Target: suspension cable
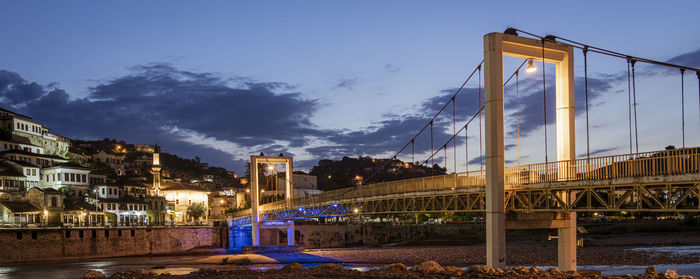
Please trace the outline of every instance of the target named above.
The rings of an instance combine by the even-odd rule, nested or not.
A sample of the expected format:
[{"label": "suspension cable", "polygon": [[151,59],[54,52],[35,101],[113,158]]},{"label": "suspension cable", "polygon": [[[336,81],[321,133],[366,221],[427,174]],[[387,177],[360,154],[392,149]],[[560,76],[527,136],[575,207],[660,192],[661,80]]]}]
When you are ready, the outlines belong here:
[{"label": "suspension cable", "polygon": [[[433,121],[431,121],[430,124],[430,137],[431,151],[431,155],[434,151],[433,142]],[[434,175],[434,161],[432,157],[431,158],[431,167],[430,165],[431,171],[431,175]]]},{"label": "suspension cable", "polygon": [[[465,135],[469,124],[478,117],[478,114],[482,112],[485,108],[485,106],[482,106],[467,122],[461,129],[457,131],[457,134],[461,133],[462,130],[465,130]],[[438,150],[433,152],[424,162],[427,164],[427,162],[431,160],[440,150],[439,148]],[[449,138],[446,142],[448,145],[450,141],[455,140],[456,136],[456,135]]]},{"label": "suspension cable", "polygon": [[628,92],[628,117],[629,125],[628,123],[629,131],[629,153],[632,154],[633,152],[633,144],[632,123],[632,112],[631,85],[631,74],[630,61],[631,60],[627,59],[627,70]]},{"label": "suspension cable", "polygon": [[[455,103],[456,101],[454,95],[452,98],[453,122],[453,136],[456,136],[456,114]],[[457,173],[456,164],[457,157],[456,152],[456,141],[457,140],[453,141],[453,159],[454,157],[453,168],[454,172]]]},{"label": "suspension cable", "polygon": [[632,90],[633,100],[634,116],[634,120],[635,142],[635,149],[636,153],[639,153],[638,136],[638,125],[637,110],[636,91],[635,70],[635,66],[636,60],[632,60],[631,62],[632,70]]},{"label": "suspension cable", "polygon": [[521,165],[520,156],[520,130],[519,111],[519,69],[515,71],[516,85],[516,113],[517,133],[517,159],[518,165]]},{"label": "suspension cable", "polygon": [[[482,132],[481,109],[479,112],[479,139],[480,159],[480,170],[483,170],[483,161],[484,155],[483,157],[482,140]],[[478,107],[482,107],[481,96],[481,64],[478,68],[478,98]]]},{"label": "suspension cable", "polygon": [[[466,165],[465,172],[469,173],[469,160],[468,137],[469,139],[468,133],[468,123],[464,125],[465,135],[465,156],[466,160],[465,165]],[[700,78],[699,79],[700,81]]]},{"label": "suspension cable", "polygon": [[584,64],[584,73],[585,95],[585,103],[586,125],[586,139],[587,155],[587,159],[590,159],[590,144],[589,121],[589,105],[588,86],[587,63],[587,58],[588,46],[585,46],[583,50]]},{"label": "suspension cable", "polygon": [[415,164],[415,139],[411,139],[411,144],[412,154],[412,158],[411,156],[412,160],[411,163],[414,164]]},{"label": "suspension cable", "polygon": [[542,43],[542,70],[543,92],[543,104],[544,110],[543,108],[544,118],[544,134],[545,154],[545,163],[548,163],[548,149],[547,126],[547,117],[546,86],[545,63],[545,40],[543,37],[541,41]]},{"label": "suspension cable", "polygon": [[[443,105],[443,106],[431,119],[431,120],[422,127],[416,135],[411,138],[411,141],[408,142],[394,155],[397,156],[407,148],[409,144],[410,144],[428,128],[428,127],[448,105],[449,101]],[[461,85],[455,92],[452,96],[455,96],[461,92],[461,91],[467,83],[474,75],[484,62],[484,60],[482,60]],[[384,169],[389,165],[390,161],[387,162],[373,172],[369,177],[363,181],[365,182],[370,181],[370,178],[373,178],[380,171]]]},{"label": "suspension cable", "polygon": [[682,148],[685,148],[685,122],[684,103],[684,75],[685,69],[680,69],[681,77],[681,98],[682,126]]},{"label": "suspension cable", "polygon": [[[621,53],[593,46],[589,46],[589,51],[610,56],[626,59],[631,59],[642,62],[664,66],[676,68],[682,68],[688,70],[699,72],[700,69],[691,67],[684,66],[666,62],[663,62],[645,58],[628,55]],[[562,37],[549,34],[545,37],[540,36],[517,28],[512,28],[515,30],[534,37],[541,39],[548,39],[553,41],[557,39],[568,42],[572,44],[571,46],[575,48],[583,49],[587,44],[582,43]]]}]

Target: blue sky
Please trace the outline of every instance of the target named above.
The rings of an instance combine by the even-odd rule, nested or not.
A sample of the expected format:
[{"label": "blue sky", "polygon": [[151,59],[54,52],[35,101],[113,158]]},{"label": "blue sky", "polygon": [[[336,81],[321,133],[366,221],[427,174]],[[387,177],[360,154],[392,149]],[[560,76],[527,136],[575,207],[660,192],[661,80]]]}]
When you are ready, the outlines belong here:
[{"label": "blue sky", "polygon": [[[165,150],[190,158],[196,155],[213,164],[240,171],[247,156],[261,152],[294,154],[300,169],[307,169],[321,159],[363,155],[387,155],[399,149],[429,118],[436,104],[447,101],[446,92],[460,85],[482,58],[482,35],[512,26],[542,35],[550,33],[637,56],[660,60],[677,58],[691,66],[700,67],[700,33],[696,32],[698,1],[657,2],[647,1],[594,1],[564,4],[559,1],[480,3],[461,1],[135,1],[4,1],[0,3],[0,34],[4,34],[0,50],[0,98],[4,107],[29,114],[58,133],[73,138],[117,138],[136,143],[160,142]],[[618,78],[626,69],[624,61],[591,55],[590,76],[599,80],[591,110],[591,150],[608,155],[628,151],[626,79]],[[680,146],[679,74],[641,65],[638,95],[640,151],[656,150],[670,144]],[[523,98],[532,95],[531,113],[530,132],[521,138],[521,154],[524,164],[543,160],[542,128],[537,121],[536,94],[541,94],[538,77],[524,77]],[[695,146],[700,130],[696,76],[686,72],[686,145]],[[577,119],[577,154],[585,150],[585,126],[580,113]],[[462,117],[466,117],[473,102],[464,95]],[[521,61],[506,58],[506,76]],[[436,142],[444,142],[448,127],[441,127]],[[583,74],[580,54],[576,59],[577,77]],[[470,155],[478,154],[478,146],[469,145]],[[550,137],[550,159],[554,153],[554,137]],[[507,160],[515,160],[514,150],[508,150]],[[478,130],[470,129],[470,135],[478,138]],[[463,158],[463,145],[457,158]],[[423,144],[419,151],[430,149]]]}]

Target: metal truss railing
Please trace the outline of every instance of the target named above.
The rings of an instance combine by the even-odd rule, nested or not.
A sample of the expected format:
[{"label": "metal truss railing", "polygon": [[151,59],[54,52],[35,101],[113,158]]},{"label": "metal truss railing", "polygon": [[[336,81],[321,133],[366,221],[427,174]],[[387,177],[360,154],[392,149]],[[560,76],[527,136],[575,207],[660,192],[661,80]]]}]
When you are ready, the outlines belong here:
[{"label": "metal truss railing", "polygon": [[[636,196],[640,202],[644,200],[647,205],[664,203],[658,195],[658,187],[649,185],[609,186],[582,186],[575,188],[558,187],[555,189],[530,189],[527,185],[552,182],[591,181],[610,179],[692,174],[700,173],[700,148],[688,148],[631,154],[618,155],[507,167],[505,171],[505,181],[507,194],[506,209],[531,211],[544,210],[582,210],[577,203],[558,202],[555,207],[549,204],[557,199],[548,196],[562,194],[556,191],[575,191],[578,203],[582,200],[581,195],[586,195],[586,204],[591,203],[585,210],[617,210],[615,206],[618,202],[607,202],[597,207],[593,205],[614,198],[616,194],[625,191],[625,198]],[[376,200],[393,200],[408,199],[418,206],[406,211],[434,212],[483,210],[483,206],[475,206],[478,202],[485,205],[483,200],[485,181],[485,171],[470,172],[435,176],[379,183],[323,192],[319,194],[300,197],[261,205],[260,210],[264,216],[268,212],[299,212],[286,214],[290,216],[305,213],[307,209],[326,206],[337,206],[351,204],[353,208],[369,206]],[[667,206],[655,208],[638,204],[638,209],[663,210],[678,210]],[[240,218],[251,215],[250,210],[237,212],[233,217]],[[695,198],[698,190],[692,187],[684,198]],[[445,196],[444,206],[435,206],[427,204],[435,202]],[[524,193],[528,193],[529,200],[524,198]],[[418,198],[426,199],[426,203],[422,203]],[[667,185],[667,192],[673,187]],[[362,209],[363,214],[371,213]],[[633,193],[625,189],[635,189]],[[384,213],[372,210],[376,214]],[[542,208],[543,203],[549,206]]]}]

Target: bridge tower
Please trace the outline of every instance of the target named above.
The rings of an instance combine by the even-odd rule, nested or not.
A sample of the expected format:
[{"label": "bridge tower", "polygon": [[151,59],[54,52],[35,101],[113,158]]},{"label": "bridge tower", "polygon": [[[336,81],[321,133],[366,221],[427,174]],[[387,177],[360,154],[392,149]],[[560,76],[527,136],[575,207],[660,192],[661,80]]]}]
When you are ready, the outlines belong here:
[{"label": "bridge tower", "polygon": [[[575,161],[574,98],[574,67],[572,46],[547,40],[541,40],[500,33],[489,33],[484,36],[485,98],[486,129],[485,133],[486,151],[486,212],[487,266],[505,268],[505,234],[506,224],[504,198],[504,101],[503,78],[503,56],[507,56],[545,62],[555,64],[556,70],[556,129],[557,161]],[[558,267],[564,271],[576,271],[576,215],[572,211],[559,215],[563,222],[559,222],[558,231]],[[572,164],[559,163],[558,178],[563,180],[576,173],[569,169]],[[562,196],[565,206],[570,204],[574,197],[570,196]]]},{"label": "bridge tower", "polygon": [[259,211],[260,211],[260,182],[258,178],[258,163],[279,164],[285,164],[285,176],[286,180],[285,187],[285,199],[287,208],[291,206],[291,199],[293,195],[293,162],[292,157],[280,156],[250,156],[251,192],[252,235],[253,247],[260,247],[260,233],[262,229],[287,229],[287,245],[294,246],[294,220],[289,220],[281,224],[279,223],[269,224],[261,223]]}]

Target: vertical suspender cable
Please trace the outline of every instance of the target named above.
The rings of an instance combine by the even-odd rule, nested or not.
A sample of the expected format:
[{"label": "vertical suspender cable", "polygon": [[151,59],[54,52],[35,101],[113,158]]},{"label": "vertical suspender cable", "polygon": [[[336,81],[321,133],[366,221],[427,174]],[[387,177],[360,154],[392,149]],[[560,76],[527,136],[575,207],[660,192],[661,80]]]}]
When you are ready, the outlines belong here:
[{"label": "vertical suspender cable", "polygon": [[636,60],[632,60],[631,62],[632,72],[632,92],[633,100],[634,116],[634,120],[635,142],[635,152],[639,154],[638,143],[638,123],[637,112],[636,91],[635,70],[635,66]]},{"label": "vertical suspender cable", "polygon": [[[433,122],[431,119],[430,124],[430,137],[431,151],[431,155],[430,159],[431,163],[431,175],[434,175],[434,159],[432,155],[433,153],[434,155],[433,138]],[[426,162],[427,164],[427,161]]]},{"label": "vertical suspender cable", "polygon": [[411,141],[412,157],[412,159],[411,164],[415,164],[415,149],[414,147],[415,139],[414,137]]},{"label": "vertical suspender cable", "polygon": [[544,111],[543,109],[544,115],[544,132],[545,154],[545,162],[548,163],[548,150],[547,127],[547,118],[546,91],[545,58],[545,40],[546,39],[542,38],[542,70],[543,92],[543,103]]},{"label": "vertical suspender cable", "polygon": [[454,157],[453,163],[453,167],[454,173],[457,173],[456,166],[456,160],[457,162],[456,153],[456,121],[455,102],[455,98],[453,95],[452,99],[453,117],[453,159]]},{"label": "vertical suspender cable", "polygon": [[628,56],[627,61],[627,68],[628,90],[628,119],[629,125],[628,123],[629,131],[629,153],[632,154],[633,150],[632,123],[632,109],[631,88],[631,76],[630,63],[630,59]]},{"label": "vertical suspender cable", "polygon": [[520,167],[521,164],[520,157],[520,132],[519,111],[519,70],[516,70],[515,74],[516,78],[516,113],[517,133],[517,163]]},{"label": "vertical suspender cable", "polygon": [[698,88],[699,104],[699,113],[700,111],[700,71],[699,71],[697,72],[696,73],[696,74],[698,78]]},{"label": "vertical suspender cable", "polygon": [[[481,120],[482,114],[480,110],[479,113],[479,142],[480,158],[480,170],[483,170],[483,160],[482,139],[482,118]],[[482,105],[481,98],[481,66],[479,66],[478,69],[478,104],[477,109],[480,109]]]},{"label": "vertical suspender cable", "polygon": [[444,154],[444,160],[446,174],[447,172],[447,142],[444,146],[443,144]]},{"label": "vertical suspender cable", "polygon": [[684,109],[684,75],[685,69],[680,68],[681,76],[681,98],[682,126],[682,147],[685,148],[685,121],[684,114],[685,116]]},{"label": "vertical suspender cable", "polygon": [[[469,165],[468,146],[468,124],[467,124],[463,127],[465,127],[465,157],[466,161],[465,166],[466,164],[465,172],[469,173]],[[699,79],[700,81],[700,78]]]},{"label": "vertical suspender cable", "polygon": [[587,58],[588,46],[585,46],[583,50],[584,62],[584,73],[585,95],[585,102],[586,124],[586,137],[587,155],[587,159],[590,159],[590,146],[589,123],[589,107],[588,88],[587,65]]}]

